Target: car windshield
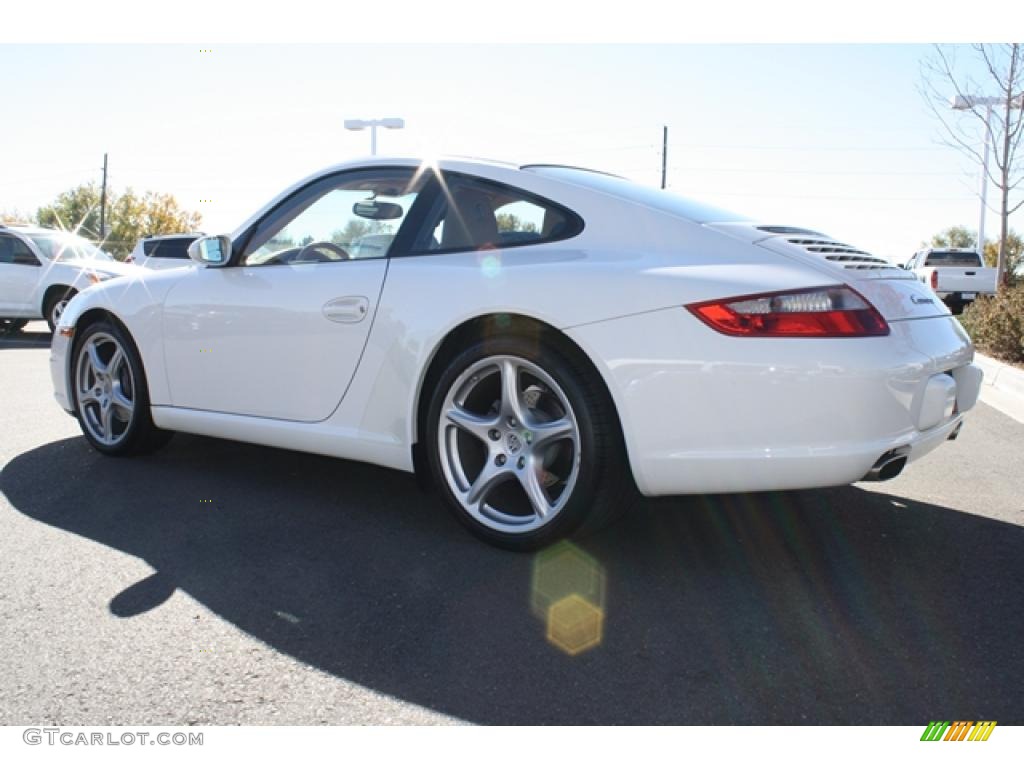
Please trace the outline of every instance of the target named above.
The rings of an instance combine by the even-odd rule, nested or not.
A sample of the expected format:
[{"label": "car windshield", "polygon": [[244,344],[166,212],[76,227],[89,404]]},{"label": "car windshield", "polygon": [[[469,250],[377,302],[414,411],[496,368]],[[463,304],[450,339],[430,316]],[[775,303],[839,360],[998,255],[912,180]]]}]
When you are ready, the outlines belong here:
[{"label": "car windshield", "polygon": [[114,257],[95,246],[83,237],[69,233],[29,235],[30,238],[48,259],[55,261],[69,261],[78,259],[104,261],[115,261]]}]

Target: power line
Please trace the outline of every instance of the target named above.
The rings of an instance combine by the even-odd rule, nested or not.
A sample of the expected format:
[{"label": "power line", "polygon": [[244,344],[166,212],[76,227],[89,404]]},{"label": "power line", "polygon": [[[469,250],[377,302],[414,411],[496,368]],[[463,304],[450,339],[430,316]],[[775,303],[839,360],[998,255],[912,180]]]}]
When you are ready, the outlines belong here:
[{"label": "power line", "polygon": [[959,201],[975,199],[976,195],[969,196],[923,197],[914,196],[894,197],[868,196],[803,195],[778,194],[773,192],[763,193],[715,192],[705,191],[705,195],[709,197],[739,197],[769,199],[803,199],[826,200],[894,201],[914,202],[919,201]]},{"label": "power line", "polygon": [[714,149],[737,150],[804,151],[821,151],[840,152],[844,151],[861,152],[884,151],[917,152],[948,152],[952,149],[948,147],[891,146],[823,146],[789,145],[733,145],[711,144],[671,144],[671,148],[707,148]]},{"label": "power line", "polygon": [[670,166],[671,170],[713,173],[725,172],[812,175],[843,175],[884,176],[940,176],[963,177],[970,175],[968,171],[954,172],[930,171],[866,171],[778,169],[721,167]]}]

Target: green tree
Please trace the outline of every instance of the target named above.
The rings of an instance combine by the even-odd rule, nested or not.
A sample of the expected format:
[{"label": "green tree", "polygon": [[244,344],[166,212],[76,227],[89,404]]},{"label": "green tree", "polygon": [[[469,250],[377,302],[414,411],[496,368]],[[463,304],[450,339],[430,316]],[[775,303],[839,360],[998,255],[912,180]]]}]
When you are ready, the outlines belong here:
[{"label": "green tree", "polygon": [[[1010,282],[1015,284],[1024,279],[1024,238],[1012,229],[1007,232],[1005,254],[1006,273]],[[998,266],[999,244],[995,241],[986,241],[984,255],[986,265],[992,267]]]},{"label": "green tree", "polygon": [[974,247],[977,235],[976,232],[963,226],[958,225],[950,227],[935,235],[931,239],[931,246],[941,248],[967,248]]},{"label": "green tree", "polygon": [[24,213],[16,209],[7,209],[5,210],[0,210],[0,224],[15,225],[26,225],[35,223],[32,216]]},{"label": "green tree", "polygon": [[535,223],[521,220],[516,214],[507,213],[498,213],[496,217],[498,232],[530,232],[534,233],[538,231]]},{"label": "green tree", "polygon": [[105,241],[105,248],[118,258],[124,258],[132,249],[139,238],[154,235],[196,231],[200,225],[201,217],[199,213],[182,210],[173,195],[148,191],[140,195],[130,188],[109,202],[108,217],[109,233]]},{"label": "green tree", "polygon": [[130,252],[139,238],[145,236],[195,231],[200,226],[201,214],[180,208],[175,198],[170,194],[148,191],[140,195],[130,188],[120,194],[108,189],[106,214],[107,238],[102,238],[100,231],[100,189],[95,183],[87,183],[62,193],[50,204],[39,209],[35,217],[41,226],[73,231],[95,241],[116,257],[122,259]]},{"label": "green tree", "polygon": [[345,246],[351,244],[362,237],[371,234],[390,234],[392,229],[391,225],[380,221],[353,219],[348,221],[344,228],[333,232],[330,239],[333,243]]},{"label": "green tree", "polygon": [[98,185],[94,183],[87,183],[62,193],[50,204],[39,208],[36,214],[36,221],[43,227],[77,232],[83,236],[92,239],[99,239],[100,193]]}]

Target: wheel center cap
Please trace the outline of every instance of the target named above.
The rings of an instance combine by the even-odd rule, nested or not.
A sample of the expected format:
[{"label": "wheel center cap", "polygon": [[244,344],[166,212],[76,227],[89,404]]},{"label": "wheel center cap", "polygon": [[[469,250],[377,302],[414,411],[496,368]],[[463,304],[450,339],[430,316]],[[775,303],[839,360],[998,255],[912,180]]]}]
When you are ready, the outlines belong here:
[{"label": "wheel center cap", "polygon": [[506,445],[509,452],[515,454],[521,450],[522,446],[522,442],[518,434],[509,431],[506,436]]}]

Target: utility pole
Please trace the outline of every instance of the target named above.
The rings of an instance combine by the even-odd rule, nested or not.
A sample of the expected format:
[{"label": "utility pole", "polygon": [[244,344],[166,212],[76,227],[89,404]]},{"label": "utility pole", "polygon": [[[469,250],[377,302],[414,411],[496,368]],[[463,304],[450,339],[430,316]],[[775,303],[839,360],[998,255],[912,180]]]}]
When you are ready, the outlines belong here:
[{"label": "utility pole", "polygon": [[107,153],[104,153],[103,168],[103,173],[101,190],[100,211],[100,229],[98,239],[102,242],[105,238],[105,211],[106,197],[107,175]]},{"label": "utility pole", "polygon": [[667,158],[667,146],[668,128],[666,124],[663,128],[662,164],[661,179],[661,189],[666,189]]}]

